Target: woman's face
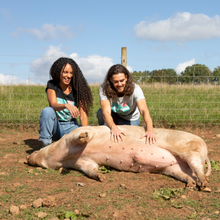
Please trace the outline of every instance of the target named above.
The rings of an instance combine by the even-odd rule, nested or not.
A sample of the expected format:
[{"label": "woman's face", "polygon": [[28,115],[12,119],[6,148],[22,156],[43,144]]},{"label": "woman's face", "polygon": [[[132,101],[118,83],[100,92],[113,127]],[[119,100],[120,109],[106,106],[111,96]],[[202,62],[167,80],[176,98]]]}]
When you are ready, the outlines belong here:
[{"label": "woman's face", "polygon": [[65,85],[66,85],[66,86],[70,84],[71,80],[73,77],[73,70],[71,65],[69,64],[68,64],[64,67],[66,68],[63,68],[60,74],[60,84]]}]

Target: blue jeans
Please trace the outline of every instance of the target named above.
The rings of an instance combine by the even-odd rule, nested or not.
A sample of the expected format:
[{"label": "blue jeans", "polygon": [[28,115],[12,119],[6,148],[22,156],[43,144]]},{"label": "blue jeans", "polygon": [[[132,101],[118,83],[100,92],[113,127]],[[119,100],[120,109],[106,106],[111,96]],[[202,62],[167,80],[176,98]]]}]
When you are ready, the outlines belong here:
[{"label": "blue jeans", "polygon": [[71,121],[66,122],[62,122],[58,121],[55,110],[51,107],[47,107],[43,109],[40,116],[40,124],[39,137],[38,141],[40,141],[44,144],[42,145],[47,145],[52,143],[52,140],[56,141],[60,139],[62,136],[69,133],[73,130],[79,127],[78,123],[76,119],[74,119]]},{"label": "blue jeans", "polygon": [[[111,114],[112,117],[115,124],[118,125],[130,125],[139,126],[139,124],[140,118],[139,118],[136,120],[126,120],[122,118],[116,113],[112,111]],[[104,120],[103,117],[102,111],[100,108],[97,112],[97,117],[99,125],[107,125]]]}]

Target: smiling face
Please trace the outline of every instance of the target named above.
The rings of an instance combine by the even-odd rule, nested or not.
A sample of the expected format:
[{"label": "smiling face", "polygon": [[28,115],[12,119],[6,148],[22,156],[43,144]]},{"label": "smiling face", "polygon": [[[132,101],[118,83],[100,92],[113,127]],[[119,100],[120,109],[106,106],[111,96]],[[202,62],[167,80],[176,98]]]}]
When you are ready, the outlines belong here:
[{"label": "smiling face", "polygon": [[60,83],[61,87],[64,86],[68,86],[70,84],[71,80],[73,77],[73,70],[71,65],[70,64],[66,64],[66,65],[62,70],[60,74]]},{"label": "smiling face", "polygon": [[113,74],[111,78],[110,79],[110,80],[112,83],[114,87],[117,91],[118,94],[125,92],[124,91],[127,80],[127,76],[123,73],[119,73],[117,74]]}]

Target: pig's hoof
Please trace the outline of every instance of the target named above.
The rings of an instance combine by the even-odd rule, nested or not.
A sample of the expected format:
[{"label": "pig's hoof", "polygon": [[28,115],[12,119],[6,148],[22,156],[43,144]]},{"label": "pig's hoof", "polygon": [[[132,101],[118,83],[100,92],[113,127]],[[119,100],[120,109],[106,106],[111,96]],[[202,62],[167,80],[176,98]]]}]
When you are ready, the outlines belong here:
[{"label": "pig's hoof", "polygon": [[204,174],[201,179],[197,178],[197,184],[200,188],[202,190],[207,187],[209,182],[209,178]]},{"label": "pig's hoof", "polygon": [[205,174],[202,178],[202,183],[200,184],[200,188],[203,189],[207,187],[209,182],[209,179]]},{"label": "pig's hoof", "polygon": [[105,181],[105,178],[103,174],[101,173],[100,172],[97,176],[98,180],[101,182]]},{"label": "pig's hoof", "polygon": [[60,169],[59,167],[59,171],[61,174],[65,174],[68,173],[68,169],[67,169],[63,167],[61,167]]},{"label": "pig's hoof", "polygon": [[190,181],[187,183],[187,187],[190,188],[195,188],[196,186],[196,182],[194,181]]},{"label": "pig's hoof", "polygon": [[86,133],[82,133],[78,136],[80,137],[78,138],[81,143],[87,143],[89,140],[88,132],[84,132]]}]

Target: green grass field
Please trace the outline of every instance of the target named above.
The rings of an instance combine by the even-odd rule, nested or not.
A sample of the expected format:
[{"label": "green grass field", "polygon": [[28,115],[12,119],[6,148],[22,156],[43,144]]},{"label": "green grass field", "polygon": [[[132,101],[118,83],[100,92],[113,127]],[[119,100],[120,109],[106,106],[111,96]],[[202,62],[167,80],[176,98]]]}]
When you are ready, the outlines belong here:
[{"label": "green grass field", "polygon": [[[159,84],[153,83],[155,84],[140,85],[143,89],[147,104],[155,126],[163,126],[168,127],[174,125],[183,125],[208,124],[215,125],[220,123],[220,110],[219,106],[220,102],[220,86],[210,85],[171,85]],[[45,86],[21,86],[0,86],[0,124],[23,125],[38,125],[41,110],[48,105],[47,97],[45,91]],[[98,92],[99,88],[99,85],[91,85],[94,101],[93,107],[90,112],[89,117],[89,125],[98,125],[96,115],[96,111],[100,108]],[[143,125],[143,121],[141,117],[141,125]]]}]

